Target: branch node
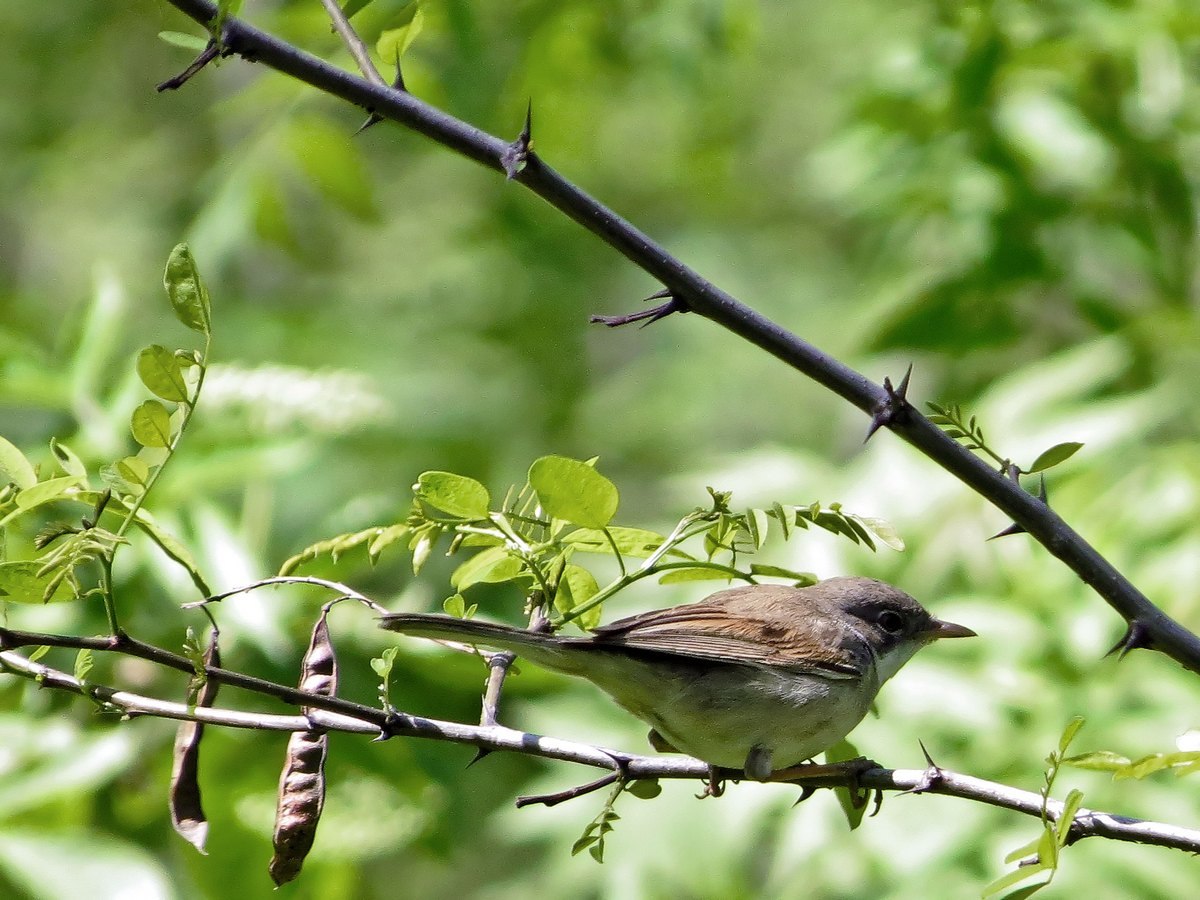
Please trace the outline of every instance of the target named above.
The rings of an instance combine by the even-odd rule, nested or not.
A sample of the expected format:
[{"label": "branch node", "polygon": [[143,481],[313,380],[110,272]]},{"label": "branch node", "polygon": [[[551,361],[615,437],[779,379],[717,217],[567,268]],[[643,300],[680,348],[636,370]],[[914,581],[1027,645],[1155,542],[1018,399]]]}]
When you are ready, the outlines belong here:
[{"label": "branch node", "polygon": [[1131,651],[1137,649],[1156,649],[1149,629],[1141,620],[1133,619],[1129,623],[1124,634],[1104,656],[1110,656],[1116,653],[1120,661]]},{"label": "branch node", "polygon": [[942,784],[945,778],[943,770],[934,762],[923,742],[917,740],[927,763],[927,767],[918,783],[908,790],[901,793],[908,794],[919,794],[933,790]]},{"label": "branch node", "polygon": [[[409,93],[404,81],[399,50],[397,50],[395,60],[396,74],[390,86],[394,90],[405,93]],[[355,132],[353,136],[357,136],[367,129],[384,120],[384,117],[379,115],[372,110],[369,110],[370,114],[366,120]]]},{"label": "branch node", "polygon": [[889,377],[884,377],[883,386],[886,398],[873,409],[871,422],[864,440],[864,445],[881,428],[906,420],[912,408],[907,399],[907,394],[914,365],[910,363],[898,387],[893,387]]},{"label": "branch node", "polygon": [[523,129],[515,141],[510,144],[501,155],[500,162],[508,180],[512,180],[523,171],[527,164],[529,155],[533,146],[531,131],[532,105],[530,101],[527,107],[527,112]]},{"label": "branch node", "polygon": [[668,301],[654,307],[629,314],[615,316],[593,315],[589,317],[589,322],[595,324],[602,324],[608,327],[617,327],[635,322],[642,321],[645,327],[673,313],[686,313],[690,311],[686,303],[681,299],[670,289],[664,288],[648,296],[643,302],[665,298]]}]

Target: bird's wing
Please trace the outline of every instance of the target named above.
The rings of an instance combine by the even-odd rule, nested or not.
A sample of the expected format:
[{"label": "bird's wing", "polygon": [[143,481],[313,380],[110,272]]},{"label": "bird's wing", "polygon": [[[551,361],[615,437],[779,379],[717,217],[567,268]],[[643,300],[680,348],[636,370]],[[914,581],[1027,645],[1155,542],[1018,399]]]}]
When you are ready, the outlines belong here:
[{"label": "bird's wing", "polygon": [[841,634],[817,634],[808,618],[784,623],[775,618],[754,618],[725,609],[723,604],[703,602],[632,616],[598,628],[591,639],[596,645],[616,645],[704,660],[777,667],[838,678],[856,677],[863,673],[866,663],[845,647]]}]

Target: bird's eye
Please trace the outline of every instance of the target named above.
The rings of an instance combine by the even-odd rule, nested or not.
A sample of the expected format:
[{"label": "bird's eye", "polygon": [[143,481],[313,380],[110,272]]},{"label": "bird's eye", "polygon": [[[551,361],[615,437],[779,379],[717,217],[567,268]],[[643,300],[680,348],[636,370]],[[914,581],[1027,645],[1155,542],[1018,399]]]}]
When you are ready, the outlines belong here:
[{"label": "bird's eye", "polygon": [[905,629],[905,621],[903,616],[899,613],[893,610],[884,610],[878,615],[877,622],[880,627],[886,632],[893,635],[900,634]]}]

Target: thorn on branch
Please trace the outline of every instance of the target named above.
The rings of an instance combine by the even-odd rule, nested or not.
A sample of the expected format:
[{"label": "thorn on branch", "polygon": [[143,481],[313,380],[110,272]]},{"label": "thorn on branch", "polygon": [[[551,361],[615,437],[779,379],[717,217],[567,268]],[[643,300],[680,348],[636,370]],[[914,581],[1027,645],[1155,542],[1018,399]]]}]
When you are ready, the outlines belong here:
[{"label": "thorn on branch", "polygon": [[[401,67],[401,63],[399,51],[397,50],[395,61],[396,74],[391,84],[392,89],[405,93],[409,93],[404,81]],[[358,128],[354,134],[355,137],[367,129],[383,121],[384,117],[379,115],[373,111],[370,111],[370,115],[362,125]]]},{"label": "thorn on branch", "polygon": [[[1014,522],[1006,528],[988,538],[988,542],[1002,537],[1017,534],[1026,533],[1027,529],[1018,523]],[[1038,498],[1043,504],[1048,506],[1048,496],[1044,472],[1040,477]],[[1010,464],[1006,468],[1006,475],[1019,483],[1020,470],[1017,466]]]},{"label": "thorn on branch", "polygon": [[866,443],[882,427],[889,426],[906,418],[912,408],[907,399],[907,393],[913,368],[911,362],[898,388],[894,388],[889,378],[885,377],[883,384],[886,397],[872,412],[872,419],[863,443]]},{"label": "thorn on branch", "polygon": [[1110,656],[1116,653],[1120,661],[1131,651],[1137,649],[1154,649],[1153,639],[1149,629],[1139,620],[1135,619],[1128,624],[1125,632],[1121,638],[1104,656]]},{"label": "thorn on branch", "polygon": [[507,147],[501,156],[501,164],[508,180],[512,180],[525,169],[533,144],[531,133],[531,123],[532,107],[530,101],[527,107],[527,113],[524,126],[517,139]]},{"label": "thorn on branch", "polygon": [[944,781],[944,774],[942,769],[932,760],[931,756],[922,741],[918,741],[927,763],[927,767],[918,783],[910,789],[901,793],[920,794],[935,789]]},{"label": "thorn on branch", "polygon": [[686,313],[690,311],[686,303],[682,300],[669,289],[664,288],[647,297],[643,302],[665,298],[667,302],[658,305],[654,307],[629,314],[615,316],[593,315],[589,317],[589,322],[596,324],[602,324],[608,327],[617,327],[635,322],[642,321],[645,327],[673,313]]},{"label": "thorn on branch", "polygon": [[156,91],[160,93],[169,90],[175,90],[181,87],[208,64],[221,55],[227,55],[231,52],[226,49],[223,53],[215,40],[210,40],[204,49],[189,66],[177,75],[162,82],[156,86]]}]

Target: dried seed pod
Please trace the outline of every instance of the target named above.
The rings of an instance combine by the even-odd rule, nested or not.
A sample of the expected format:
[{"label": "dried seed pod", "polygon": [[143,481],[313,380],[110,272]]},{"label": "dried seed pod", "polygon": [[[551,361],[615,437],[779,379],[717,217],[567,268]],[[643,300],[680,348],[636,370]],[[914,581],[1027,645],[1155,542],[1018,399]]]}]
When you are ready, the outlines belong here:
[{"label": "dried seed pod", "polygon": [[[327,752],[328,734],[323,731],[293,732],[289,741],[284,766],[281,774],[273,843],[274,851],[268,870],[276,885],[287,883],[297,876],[312,845],[323,806],[325,793],[324,765]],[[326,604],[314,628],[309,647],[303,661],[299,687],[307,692],[329,696],[335,694],[337,682],[336,658],[329,637],[326,620],[330,604]]]},{"label": "dried seed pod", "polygon": [[[204,730],[202,722],[184,721],[178,729],[174,746],[169,798],[169,806],[174,830],[204,855],[208,824],[202,805],[198,774],[200,744]],[[196,707],[206,708],[214,705],[220,684],[206,677],[200,685],[200,676],[194,674],[189,690],[189,697]],[[206,666],[220,667],[218,633],[214,630],[202,660]]]}]

